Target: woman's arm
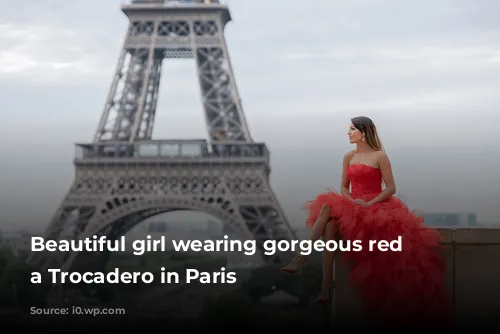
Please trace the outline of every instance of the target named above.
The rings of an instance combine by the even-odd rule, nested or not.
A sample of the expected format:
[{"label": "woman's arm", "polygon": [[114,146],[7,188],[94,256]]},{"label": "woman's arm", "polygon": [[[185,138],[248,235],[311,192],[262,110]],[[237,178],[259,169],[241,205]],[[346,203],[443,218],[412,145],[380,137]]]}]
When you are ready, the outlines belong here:
[{"label": "woman's arm", "polygon": [[384,190],[377,196],[373,199],[366,203],[370,206],[374,204],[385,200],[389,198],[396,193],[396,187],[392,171],[390,160],[385,152],[381,152],[379,160],[379,168],[381,172],[384,182],[386,186]]},{"label": "woman's arm", "polygon": [[352,152],[348,152],[344,155],[343,162],[342,174],[341,183],[341,194],[345,196],[351,200],[351,201],[355,201],[354,200],[351,196],[349,189],[350,185],[350,181],[347,175],[347,170],[349,166],[350,161],[352,157]]}]

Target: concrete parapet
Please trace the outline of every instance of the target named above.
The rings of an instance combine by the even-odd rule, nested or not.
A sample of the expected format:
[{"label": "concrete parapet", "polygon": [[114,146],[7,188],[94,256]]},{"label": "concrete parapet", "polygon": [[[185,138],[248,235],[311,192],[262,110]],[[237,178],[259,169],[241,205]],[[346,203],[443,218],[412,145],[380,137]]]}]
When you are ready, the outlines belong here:
[{"label": "concrete parapet", "polygon": [[[442,253],[447,263],[447,269],[446,284],[453,301],[455,314],[460,318],[481,317],[500,317],[500,228],[442,228],[438,229],[443,237],[443,248]],[[355,288],[348,283],[348,268],[339,256],[335,268],[337,286],[334,304],[335,317],[357,317],[365,315],[362,304]]]}]

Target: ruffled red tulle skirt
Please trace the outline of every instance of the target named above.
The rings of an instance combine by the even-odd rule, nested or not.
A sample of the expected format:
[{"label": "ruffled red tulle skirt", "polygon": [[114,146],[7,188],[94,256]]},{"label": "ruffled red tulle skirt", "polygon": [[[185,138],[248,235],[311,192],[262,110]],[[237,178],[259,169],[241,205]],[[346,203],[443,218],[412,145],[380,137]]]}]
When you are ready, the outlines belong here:
[{"label": "ruffled red tulle skirt", "polygon": [[[359,289],[362,299],[369,310],[381,318],[397,320],[404,322],[424,317],[429,320],[441,322],[449,318],[451,303],[445,288],[445,262],[439,252],[441,237],[439,232],[424,225],[423,218],[417,217],[402,201],[395,197],[368,207],[356,205],[348,198],[333,191],[317,195],[316,199],[305,204],[305,209],[310,211],[305,225],[312,227],[319,215],[321,207],[325,204],[329,206],[332,219],[330,223],[338,224],[342,240],[361,240],[362,250],[344,252],[344,258],[350,269],[350,282]],[[401,251],[379,251],[376,247],[370,252],[369,240],[396,240],[401,236],[402,244]],[[376,196],[374,194],[356,197],[367,202]]]}]

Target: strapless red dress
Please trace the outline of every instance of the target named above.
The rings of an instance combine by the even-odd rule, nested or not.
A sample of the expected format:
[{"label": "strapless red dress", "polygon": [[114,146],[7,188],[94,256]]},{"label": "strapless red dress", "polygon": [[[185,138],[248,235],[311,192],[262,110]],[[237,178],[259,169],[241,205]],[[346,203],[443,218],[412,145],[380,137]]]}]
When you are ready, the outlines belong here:
[{"label": "strapless red dress", "polygon": [[[439,253],[441,234],[423,224],[423,218],[415,216],[401,200],[394,196],[382,202],[366,207],[356,205],[346,197],[333,191],[330,191],[317,196],[315,200],[306,203],[305,207],[309,212],[306,224],[310,228],[317,219],[322,205],[326,203],[330,208],[333,223],[338,223],[342,240],[362,240],[362,251],[352,251],[344,252],[344,258],[349,266],[351,283],[359,288],[363,300],[370,311],[383,318],[406,320],[427,316],[434,319],[448,318],[450,307],[449,298],[445,288],[445,262]],[[347,172],[352,188],[351,196],[355,199],[361,199],[368,202],[382,192],[382,176],[379,169],[361,164],[348,166]],[[395,240],[401,236],[403,250],[399,252],[387,251],[369,250],[369,240]]]}]

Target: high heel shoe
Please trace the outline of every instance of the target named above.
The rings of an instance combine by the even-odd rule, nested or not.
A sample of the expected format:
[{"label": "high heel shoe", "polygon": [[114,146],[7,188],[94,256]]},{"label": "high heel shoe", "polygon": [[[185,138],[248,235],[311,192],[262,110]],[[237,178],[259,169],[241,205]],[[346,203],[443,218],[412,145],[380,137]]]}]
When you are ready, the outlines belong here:
[{"label": "high heel shoe", "polygon": [[[303,268],[307,262],[307,257],[304,256],[299,254],[300,255],[295,256],[295,257],[286,267],[282,268],[281,267],[281,271],[286,272],[284,273],[294,274],[298,272],[301,273]],[[297,261],[301,261],[295,269],[293,266]]]},{"label": "high heel shoe", "polygon": [[[334,290],[335,290],[336,284],[334,280],[333,280],[328,283],[323,283],[321,288],[321,292],[320,295],[317,300],[317,303],[322,304],[329,302],[332,299]],[[325,295],[324,291],[327,290]]]}]

